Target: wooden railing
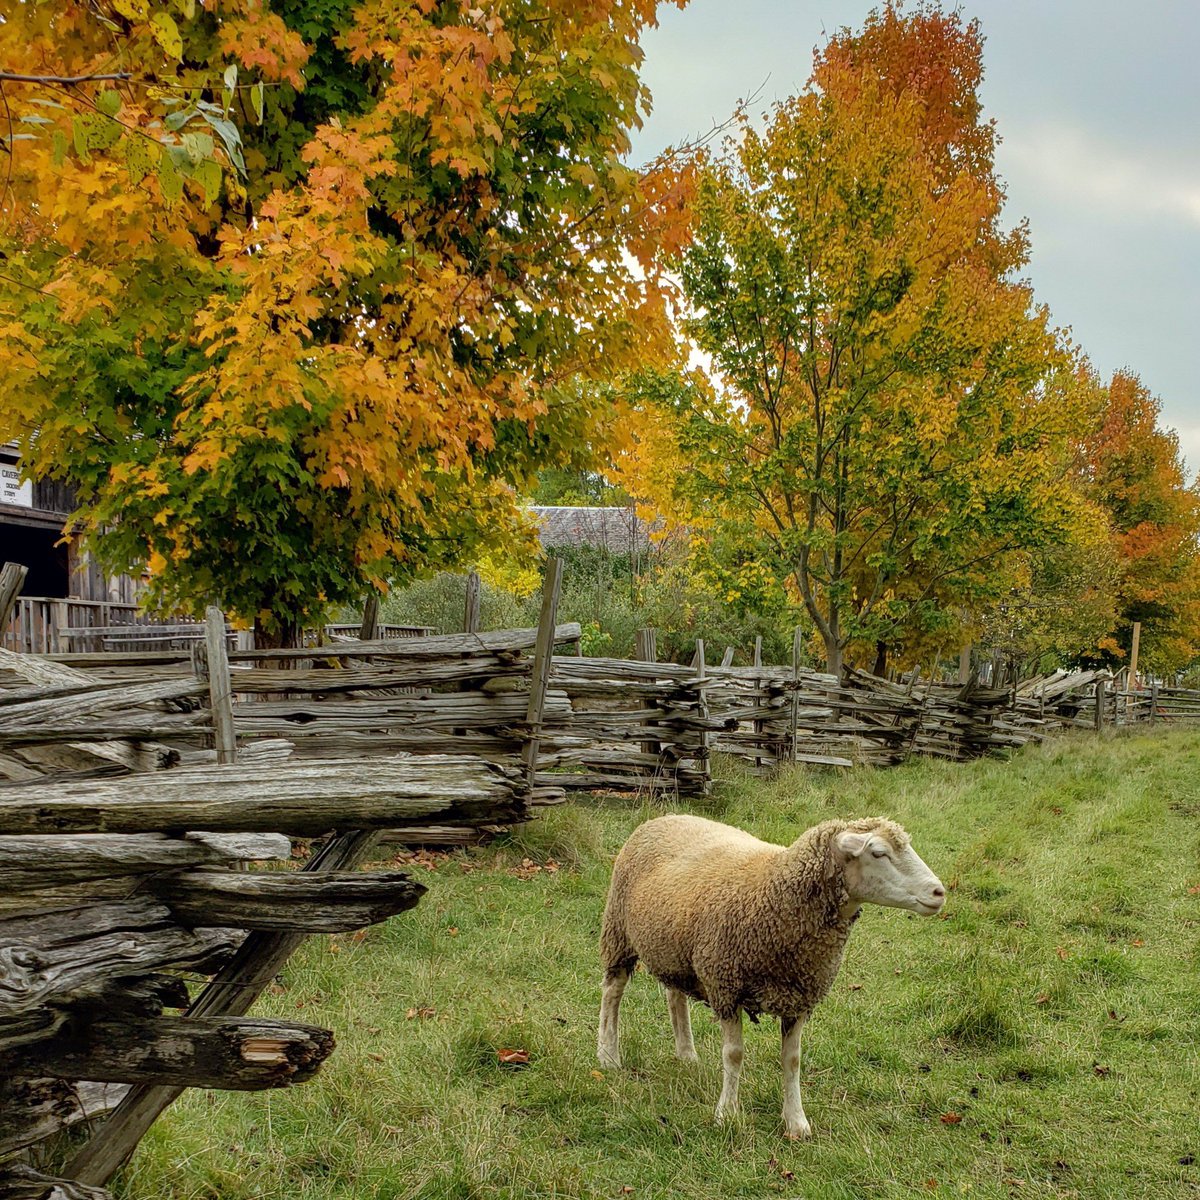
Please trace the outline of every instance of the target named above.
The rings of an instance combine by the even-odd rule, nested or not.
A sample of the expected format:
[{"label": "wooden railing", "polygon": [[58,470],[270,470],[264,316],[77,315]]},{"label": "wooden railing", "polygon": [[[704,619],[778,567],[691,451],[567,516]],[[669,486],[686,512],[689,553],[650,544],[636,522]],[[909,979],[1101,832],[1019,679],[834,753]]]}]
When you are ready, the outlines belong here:
[{"label": "wooden railing", "polygon": [[[141,610],[137,604],[127,602],[21,596],[6,627],[0,630],[0,647],[18,652],[42,654],[89,653],[114,650],[133,651],[173,650],[188,647],[203,636],[201,626],[190,617],[155,617]],[[418,637],[434,632],[429,627],[389,624],[379,626],[379,636],[387,638]],[[324,637],[357,636],[357,624],[332,624],[324,627]]]}]

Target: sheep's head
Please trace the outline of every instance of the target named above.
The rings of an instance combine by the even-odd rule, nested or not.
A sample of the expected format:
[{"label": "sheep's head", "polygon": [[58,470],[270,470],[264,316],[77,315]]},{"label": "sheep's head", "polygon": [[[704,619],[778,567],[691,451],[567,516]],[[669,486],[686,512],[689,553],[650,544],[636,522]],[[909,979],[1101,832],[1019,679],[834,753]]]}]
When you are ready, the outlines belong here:
[{"label": "sheep's head", "polygon": [[853,821],[833,838],[833,850],[843,863],[845,885],[851,900],[905,909],[923,915],[933,915],[941,909],[945,901],[945,890],[940,880],[912,848],[907,833],[893,822],[882,819]]}]

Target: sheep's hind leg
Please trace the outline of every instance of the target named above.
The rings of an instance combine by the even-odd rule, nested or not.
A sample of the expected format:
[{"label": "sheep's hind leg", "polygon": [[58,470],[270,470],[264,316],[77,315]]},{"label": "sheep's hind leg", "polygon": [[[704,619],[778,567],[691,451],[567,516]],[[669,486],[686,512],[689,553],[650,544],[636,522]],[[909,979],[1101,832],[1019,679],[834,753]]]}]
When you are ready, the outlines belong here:
[{"label": "sheep's hind leg", "polygon": [[622,967],[614,967],[606,971],[602,988],[598,1035],[597,1052],[600,1065],[611,1068],[619,1068],[621,1064],[618,1026],[621,997],[629,980],[631,971]]},{"label": "sheep's hind leg", "polygon": [[800,1037],[804,1020],[781,1018],[782,1041],[781,1058],[783,1085],[783,1118],[785,1134],[788,1138],[800,1140],[811,1137],[811,1128],[804,1111],[800,1091],[799,1077],[800,1057]]},{"label": "sheep's hind leg", "polygon": [[682,1061],[697,1062],[698,1057],[694,1044],[690,1018],[689,1003],[687,995],[678,989],[668,986],[666,990],[668,1008],[674,1036],[676,1056]]},{"label": "sheep's hind leg", "polygon": [[716,1121],[722,1122],[735,1115],[739,1109],[738,1089],[744,1054],[743,1045],[742,1012],[739,1008],[731,1019],[721,1018],[722,1044],[723,1085],[716,1109]]}]

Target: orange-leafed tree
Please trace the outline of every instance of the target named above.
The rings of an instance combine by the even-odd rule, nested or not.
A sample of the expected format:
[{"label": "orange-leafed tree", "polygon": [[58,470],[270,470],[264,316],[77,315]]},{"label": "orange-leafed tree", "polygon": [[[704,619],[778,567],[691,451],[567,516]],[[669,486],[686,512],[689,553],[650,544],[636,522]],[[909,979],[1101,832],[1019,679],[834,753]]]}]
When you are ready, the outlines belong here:
[{"label": "orange-leafed tree", "polygon": [[679,244],[686,178],[664,161],[639,172],[622,161],[649,99],[638,78],[640,33],[654,21],[657,0],[579,5],[503,0],[487,5],[421,0],[227,0],[211,5],[104,0],[88,5],[19,5],[0,27],[0,63],[22,62],[33,80],[0,79],[11,116],[3,241],[0,429],[21,441],[27,467],[79,485],[81,526],[108,567],[149,569],[153,601],[194,609],[210,601],[284,639],[326,606],[460,557],[519,528],[513,492],[543,466],[573,460],[604,413],[575,382],[668,347],[658,247]]},{"label": "orange-leafed tree", "polygon": [[[1059,486],[1069,463],[1069,433],[1081,419],[1069,355],[1027,286],[1013,278],[1028,256],[1024,230],[1002,225],[1003,189],[992,168],[993,130],[981,119],[976,93],[983,46],[976,26],[927,6],[905,16],[890,7],[869,18],[862,32],[841,31],[820,55],[808,89],[776,106],[763,129],[746,120],[722,157],[702,157],[692,242],[681,252],[680,275],[692,313],[686,331],[712,362],[713,387],[682,379],[671,389],[658,382],[633,396],[635,407],[656,409],[633,448],[631,470],[650,498],[667,488],[659,508],[693,525],[719,523],[723,543],[735,542],[789,585],[819,636],[829,668],[838,671],[848,650],[887,648],[942,630],[1002,585],[1006,555],[1066,536],[1072,515]],[[681,457],[686,470],[662,470]]]},{"label": "orange-leafed tree", "polygon": [[1118,593],[1118,621],[1113,636],[1104,643],[1110,663],[1126,660],[1130,648],[1133,622],[1142,623],[1140,662],[1149,669],[1171,673],[1200,658],[1200,491],[1194,482],[1189,486],[1175,433],[1160,427],[1160,403],[1133,372],[1117,371],[1104,391],[1101,419],[1080,445],[1081,473],[1095,500],[1108,512],[1121,575]]}]

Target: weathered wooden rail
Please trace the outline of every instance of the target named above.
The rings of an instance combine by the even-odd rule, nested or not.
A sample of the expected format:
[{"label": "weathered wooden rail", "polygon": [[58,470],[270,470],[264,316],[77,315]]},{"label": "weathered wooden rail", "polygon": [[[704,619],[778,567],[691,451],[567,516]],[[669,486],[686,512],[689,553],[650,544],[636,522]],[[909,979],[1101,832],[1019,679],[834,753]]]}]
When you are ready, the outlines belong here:
[{"label": "weathered wooden rail", "polygon": [[[463,752],[330,760],[293,754],[293,743],[250,732],[237,744],[222,630],[215,627],[199,672],[163,679],[98,678],[63,664],[0,651],[0,834],[0,1195],[96,1197],[160,1112],[187,1086],[252,1090],[302,1083],[318,1069],[335,1044],[328,1029],[247,1016],[250,1006],[308,934],[359,929],[411,908],[426,889],[401,870],[356,871],[382,834],[406,836],[426,825],[443,831],[527,820],[532,790],[526,764],[492,762]],[[59,1130],[86,1118],[95,1132],[56,1178],[40,1174],[19,1156]],[[465,656],[488,656],[509,671],[521,653],[510,637]],[[302,870],[289,869],[293,836],[325,840]],[[389,696],[379,715],[391,720],[408,699]],[[273,716],[272,701],[254,702],[250,693],[245,706]],[[427,655],[416,663],[425,672],[440,661]],[[275,869],[245,870],[275,860]]]}]

